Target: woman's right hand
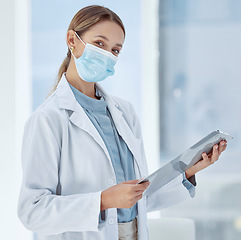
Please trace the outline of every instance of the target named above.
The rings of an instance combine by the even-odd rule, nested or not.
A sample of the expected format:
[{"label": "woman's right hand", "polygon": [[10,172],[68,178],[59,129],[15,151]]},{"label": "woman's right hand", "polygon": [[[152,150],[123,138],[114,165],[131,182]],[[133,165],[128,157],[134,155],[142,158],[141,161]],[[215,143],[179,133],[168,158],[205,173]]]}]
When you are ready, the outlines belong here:
[{"label": "woman's right hand", "polygon": [[136,202],[142,198],[142,193],[146,190],[150,183],[149,182],[145,182],[140,184],[136,184],[141,180],[136,179],[134,180],[126,181],[115,185],[101,192],[101,211],[110,208],[129,208],[133,206]]}]

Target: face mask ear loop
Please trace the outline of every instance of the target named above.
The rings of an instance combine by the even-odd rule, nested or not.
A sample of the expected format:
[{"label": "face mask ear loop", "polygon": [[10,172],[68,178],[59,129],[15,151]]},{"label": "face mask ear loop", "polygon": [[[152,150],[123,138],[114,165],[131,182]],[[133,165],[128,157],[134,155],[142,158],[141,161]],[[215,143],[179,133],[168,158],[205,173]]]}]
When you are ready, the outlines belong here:
[{"label": "face mask ear loop", "polygon": [[85,47],[86,45],[83,41],[78,35],[76,32],[75,33],[77,37],[84,45]]},{"label": "face mask ear loop", "polygon": [[[75,33],[76,35],[79,40],[85,45],[86,45],[81,38],[80,38],[76,32]],[[75,58],[74,54],[73,53],[73,47],[71,48],[68,46],[73,57]]]}]

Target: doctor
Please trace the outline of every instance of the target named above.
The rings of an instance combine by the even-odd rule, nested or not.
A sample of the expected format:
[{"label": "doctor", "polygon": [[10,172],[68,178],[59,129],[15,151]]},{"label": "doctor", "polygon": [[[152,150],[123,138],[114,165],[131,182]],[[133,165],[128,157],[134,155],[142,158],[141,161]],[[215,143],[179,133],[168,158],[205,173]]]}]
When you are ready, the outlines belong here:
[{"label": "doctor", "polygon": [[139,240],[148,240],[147,217],[147,212],[155,210],[182,202],[194,196],[195,186],[195,174],[215,162],[226,147],[226,142],[222,141],[219,145],[215,145],[211,155],[203,154],[203,159],[185,173],[147,198],[143,193],[150,183],[135,184],[142,178],[148,175],[140,123],[131,102],[109,94],[97,83],[114,74],[114,67],[124,42],[125,30],[122,21],[114,12],[107,8],[101,6],[93,5],[84,8],[77,12],[70,23],[67,34],[68,53],[59,70],[59,79],[51,96],[30,116],[25,125],[22,149],[22,157],[23,177],[18,206],[18,215],[24,225],[32,231],[36,232],[39,240],[116,240],[120,239]]}]

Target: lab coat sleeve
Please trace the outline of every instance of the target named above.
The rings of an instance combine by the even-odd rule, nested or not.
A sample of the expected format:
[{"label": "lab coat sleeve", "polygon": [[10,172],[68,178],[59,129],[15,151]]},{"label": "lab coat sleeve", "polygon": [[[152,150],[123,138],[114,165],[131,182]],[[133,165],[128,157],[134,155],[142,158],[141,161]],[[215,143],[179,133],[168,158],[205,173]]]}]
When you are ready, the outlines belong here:
[{"label": "lab coat sleeve", "polygon": [[[185,182],[189,180],[184,179],[182,174],[176,178],[171,181],[159,190],[154,193],[148,197],[144,194],[144,197],[146,197],[147,211],[148,212],[154,211],[181,203],[194,197],[195,195],[195,187],[194,185],[191,189],[187,187],[187,182]],[[132,104],[130,103],[133,122],[133,131],[136,137],[140,139],[141,139],[142,152],[143,162],[143,166],[145,166],[146,172],[144,177],[148,176],[148,169],[145,154],[143,141],[141,127],[139,119],[135,112],[135,110]]]},{"label": "lab coat sleeve", "polygon": [[195,189],[196,183],[196,179],[195,175],[194,175],[188,179],[186,177],[185,172],[183,172],[183,179],[182,183],[186,188],[189,192],[190,196],[193,197],[195,196],[195,192],[196,188]]},{"label": "lab coat sleeve", "polygon": [[58,234],[69,231],[99,231],[99,216],[100,210],[101,192],[96,192],[84,194],[77,194],[65,196],[57,195],[56,190],[58,183],[58,166],[61,154],[61,138],[55,134],[60,134],[56,130],[56,125],[49,118],[45,112],[38,112],[31,116],[25,125],[22,148],[22,161],[23,175],[22,184],[19,197],[18,206],[18,216],[27,229],[35,232],[42,233],[47,235]]}]

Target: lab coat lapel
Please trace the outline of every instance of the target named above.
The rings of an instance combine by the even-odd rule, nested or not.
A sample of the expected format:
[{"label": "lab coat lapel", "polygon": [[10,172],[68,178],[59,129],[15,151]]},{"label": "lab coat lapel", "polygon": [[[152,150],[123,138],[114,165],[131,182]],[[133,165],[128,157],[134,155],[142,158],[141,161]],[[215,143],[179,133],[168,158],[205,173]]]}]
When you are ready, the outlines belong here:
[{"label": "lab coat lapel", "polygon": [[75,98],[73,93],[69,86],[64,73],[58,85],[56,93],[58,98],[59,107],[63,109],[69,110],[73,111],[72,112],[69,118],[69,119],[73,124],[86,132],[92,136],[94,140],[98,143],[105,153],[111,163],[111,159],[108,151],[104,142],[102,138],[83,109],[78,103]]},{"label": "lab coat lapel", "polygon": [[138,168],[141,176],[142,175],[144,174],[143,169],[142,163],[141,158],[142,160],[141,151],[141,140],[135,137],[123,116],[123,111],[119,110],[117,102],[109,95],[108,95],[102,87],[97,83],[97,86],[104,96],[107,102],[108,106],[109,109],[114,122],[117,130],[119,134],[123,139],[132,153],[136,162]]},{"label": "lab coat lapel", "polygon": [[84,111],[80,105],[78,105],[77,104],[76,109],[72,114],[69,119],[72,123],[92,136],[94,140],[98,143],[103,150],[107,156],[110,162],[111,160],[110,155],[102,138],[95,127],[94,126],[89,118]]},{"label": "lab coat lapel", "polygon": [[129,149],[132,153],[136,162],[138,168],[141,175],[143,174],[141,163],[141,154],[140,150],[141,144],[141,140],[136,138],[132,132],[126,121],[123,116],[122,112],[118,109],[117,108],[110,105],[110,111],[112,115],[113,120],[115,123],[117,130],[119,134],[123,139],[127,145]]},{"label": "lab coat lapel", "polygon": [[[142,167],[139,160],[141,159],[140,147],[141,141],[135,137],[131,131],[127,123],[123,117],[123,114],[116,106],[112,101],[109,101],[108,104],[109,109],[117,130],[119,134],[123,139],[132,153],[136,162],[140,175],[143,175],[142,168]],[[78,103],[75,110],[72,114],[70,118],[70,121],[77,126],[91,135],[95,140],[102,148],[107,156],[111,164],[112,164],[110,156],[105,144],[102,138],[99,133],[90,120],[82,108]]]}]

